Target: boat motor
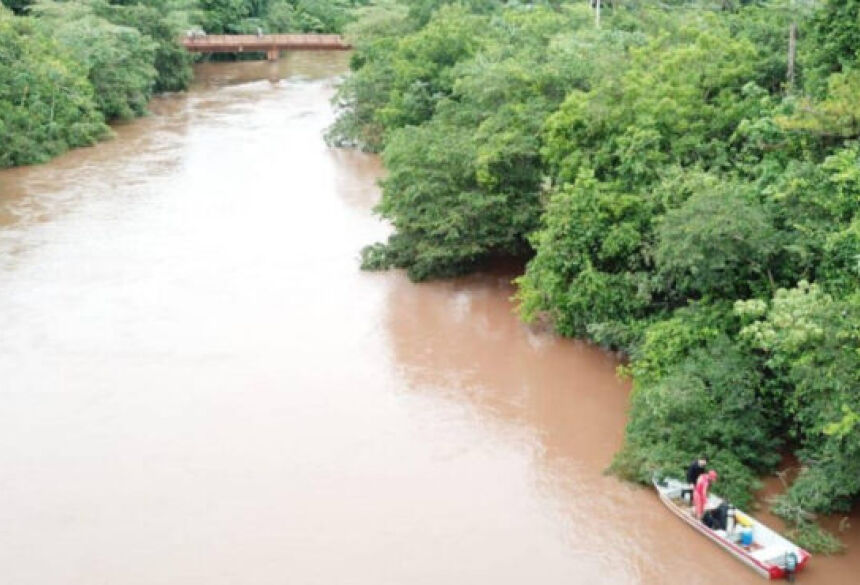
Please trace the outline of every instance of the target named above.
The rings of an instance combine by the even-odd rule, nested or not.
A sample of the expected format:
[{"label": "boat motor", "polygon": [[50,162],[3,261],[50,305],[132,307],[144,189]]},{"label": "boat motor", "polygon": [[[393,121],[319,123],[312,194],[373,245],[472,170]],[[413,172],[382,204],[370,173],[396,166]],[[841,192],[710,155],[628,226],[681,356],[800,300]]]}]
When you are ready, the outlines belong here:
[{"label": "boat motor", "polygon": [[798,560],[797,556],[794,552],[786,553],[784,563],[786,578],[789,582],[794,582],[797,566]]}]

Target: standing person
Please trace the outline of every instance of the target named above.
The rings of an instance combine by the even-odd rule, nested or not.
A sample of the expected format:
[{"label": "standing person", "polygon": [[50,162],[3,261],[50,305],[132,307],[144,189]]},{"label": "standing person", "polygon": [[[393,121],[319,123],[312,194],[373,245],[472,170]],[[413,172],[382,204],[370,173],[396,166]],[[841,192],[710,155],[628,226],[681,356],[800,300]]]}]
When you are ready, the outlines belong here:
[{"label": "standing person", "polygon": [[700,457],[691,463],[687,470],[686,481],[693,487],[695,486],[699,476],[705,472],[707,463],[707,459],[704,457]]},{"label": "standing person", "polygon": [[707,503],[710,484],[716,481],[718,476],[716,470],[710,470],[705,474],[701,474],[698,478],[693,493],[693,499],[696,517],[698,520],[702,520],[705,507]]},{"label": "standing person", "polygon": [[704,457],[700,457],[692,461],[692,462],[687,469],[686,475],[686,479],[688,486],[682,490],[682,497],[686,503],[690,503],[692,500],[692,494],[699,476],[704,473],[707,463],[707,459]]}]

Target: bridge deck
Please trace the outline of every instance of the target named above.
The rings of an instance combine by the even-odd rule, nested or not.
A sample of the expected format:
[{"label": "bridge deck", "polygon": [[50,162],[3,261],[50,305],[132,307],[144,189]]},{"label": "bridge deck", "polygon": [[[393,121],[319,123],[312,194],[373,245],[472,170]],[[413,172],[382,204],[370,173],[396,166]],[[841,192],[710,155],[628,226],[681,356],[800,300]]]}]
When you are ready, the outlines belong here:
[{"label": "bridge deck", "polygon": [[222,35],[188,36],[182,38],[181,43],[188,50],[192,52],[264,52],[269,53],[282,50],[345,50],[352,47],[339,35],[293,34],[274,34],[270,35]]}]

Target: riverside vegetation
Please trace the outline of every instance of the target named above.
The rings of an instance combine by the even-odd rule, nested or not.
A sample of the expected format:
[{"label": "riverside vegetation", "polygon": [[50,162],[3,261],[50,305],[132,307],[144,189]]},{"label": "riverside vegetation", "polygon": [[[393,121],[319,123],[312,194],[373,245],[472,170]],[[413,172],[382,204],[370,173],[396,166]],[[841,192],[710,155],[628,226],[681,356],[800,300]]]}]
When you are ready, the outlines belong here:
[{"label": "riverside vegetation", "polygon": [[[501,3],[484,0],[382,0],[364,8],[346,30],[355,48],[351,74],[339,88],[340,115],[328,135],[330,142],[380,152],[388,172],[377,211],[394,225],[391,237],[362,251],[365,269],[404,268],[415,281],[464,273],[499,255],[529,259],[524,274],[517,279],[519,312],[526,321],[547,320],[561,335],[582,337],[628,354],[633,387],[625,441],[611,468],[623,477],[645,482],[656,471],[679,472],[682,465],[704,453],[721,473],[720,492],[746,506],[762,475],[777,471],[782,454],[794,453],[800,470],[773,509],[793,523],[797,540],[815,550],[838,551],[840,542],[813,522],[815,513],[845,513],[856,503],[860,489],[860,86],[860,0],[737,2],[620,0],[604,3],[599,27],[589,2]],[[796,53],[789,59],[789,36],[796,37]]]},{"label": "riverside vegetation", "polygon": [[42,162],[73,147],[92,144],[110,134],[106,122],[143,115],[152,93],[184,90],[192,79],[191,57],[177,41],[185,30],[203,30],[213,33],[253,33],[260,29],[269,32],[339,32],[351,18],[353,6],[362,4],[363,0],[113,0],[63,0],[2,0],[0,7],[0,168]]}]

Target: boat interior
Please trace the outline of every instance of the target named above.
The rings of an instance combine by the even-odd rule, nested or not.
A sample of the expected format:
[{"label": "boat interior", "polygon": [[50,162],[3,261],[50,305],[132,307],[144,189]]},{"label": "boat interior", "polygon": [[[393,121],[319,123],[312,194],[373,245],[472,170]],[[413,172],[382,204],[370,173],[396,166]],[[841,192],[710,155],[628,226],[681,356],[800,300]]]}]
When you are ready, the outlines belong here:
[{"label": "boat interior", "polygon": [[[735,508],[729,504],[727,524],[714,529],[704,526],[716,536],[731,543],[747,552],[749,556],[765,564],[783,565],[786,555],[790,553],[799,554],[798,547],[774,531],[742,511]],[[655,484],[658,490],[678,509],[679,513],[687,515],[690,519],[695,521],[695,513],[692,504],[689,484],[669,479]],[[709,494],[705,511],[717,510],[725,501],[718,496]]]}]

